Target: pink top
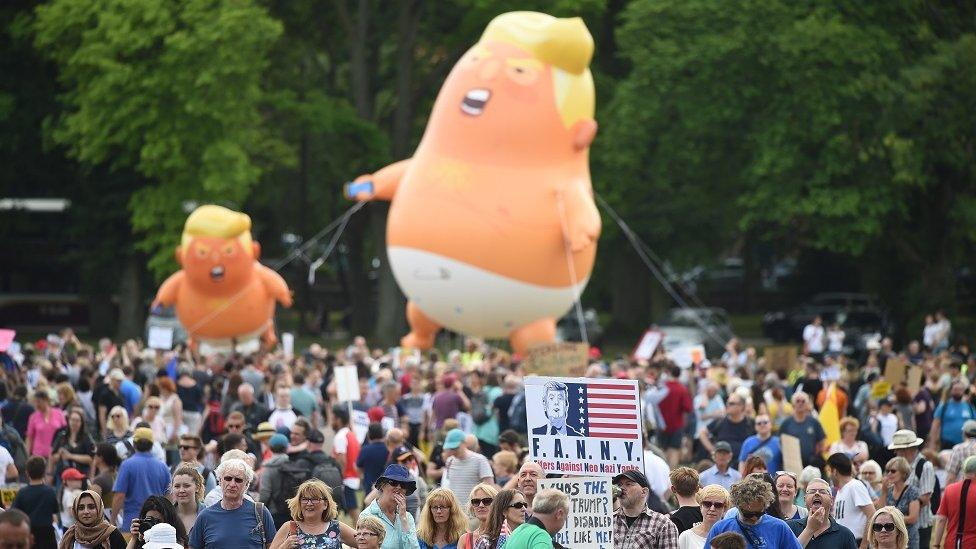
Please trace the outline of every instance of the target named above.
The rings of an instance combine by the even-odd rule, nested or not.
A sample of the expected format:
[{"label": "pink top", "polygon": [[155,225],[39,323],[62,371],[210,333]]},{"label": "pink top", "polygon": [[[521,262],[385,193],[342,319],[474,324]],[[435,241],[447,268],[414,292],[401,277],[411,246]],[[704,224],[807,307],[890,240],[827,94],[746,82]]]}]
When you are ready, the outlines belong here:
[{"label": "pink top", "polygon": [[27,437],[31,439],[33,448],[28,448],[28,453],[45,457],[49,457],[51,453],[52,447],[51,447],[55,433],[61,428],[67,425],[63,412],[58,408],[54,407],[50,407],[47,415],[49,419],[45,420],[45,414],[39,411],[35,411],[29,418],[27,432]]}]

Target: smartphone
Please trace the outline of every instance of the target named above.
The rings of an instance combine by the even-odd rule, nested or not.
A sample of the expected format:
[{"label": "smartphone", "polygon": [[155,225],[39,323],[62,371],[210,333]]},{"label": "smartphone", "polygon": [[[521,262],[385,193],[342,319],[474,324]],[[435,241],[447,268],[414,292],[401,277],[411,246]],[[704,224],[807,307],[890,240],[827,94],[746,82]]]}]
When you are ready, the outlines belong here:
[{"label": "smartphone", "polygon": [[362,181],[360,182],[350,182],[345,185],[345,193],[348,198],[355,198],[360,193],[366,192],[371,196],[374,192],[373,181]]}]

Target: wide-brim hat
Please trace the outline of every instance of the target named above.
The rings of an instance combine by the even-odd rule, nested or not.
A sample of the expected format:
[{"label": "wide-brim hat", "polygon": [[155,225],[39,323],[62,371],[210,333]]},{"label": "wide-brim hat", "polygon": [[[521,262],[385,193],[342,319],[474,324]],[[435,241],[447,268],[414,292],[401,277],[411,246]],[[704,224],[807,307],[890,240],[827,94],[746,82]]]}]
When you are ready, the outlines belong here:
[{"label": "wide-brim hat", "polygon": [[176,541],[176,530],[172,525],[165,523],[158,523],[144,533],[144,543],[143,547],[149,549],[175,549],[183,547]]},{"label": "wide-brim hat", "polygon": [[264,441],[270,439],[276,432],[274,428],[270,422],[261,422],[258,426],[256,431],[252,436],[253,440]]},{"label": "wide-brim hat", "polygon": [[909,448],[920,446],[924,441],[918,437],[912,430],[903,429],[895,432],[892,438],[892,443],[887,447],[889,450],[893,450]]},{"label": "wide-brim hat", "polygon": [[386,468],[383,474],[377,479],[376,483],[386,480],[399,483],[404,485],[406,495],[411,495],[416,489],[416,482],[404,465],[396,464],[389,464]]}]

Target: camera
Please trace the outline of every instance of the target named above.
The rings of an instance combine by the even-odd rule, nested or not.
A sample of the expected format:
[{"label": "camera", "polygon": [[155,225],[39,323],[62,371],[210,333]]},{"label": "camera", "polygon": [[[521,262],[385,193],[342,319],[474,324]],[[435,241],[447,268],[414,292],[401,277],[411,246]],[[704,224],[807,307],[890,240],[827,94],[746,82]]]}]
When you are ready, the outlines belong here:
[{"label": "camera", "polygon": [[139,532],[144,535],[149,529],[156,525],[159,521],[155,518],[151,516],[147,516],[139,519]]}]

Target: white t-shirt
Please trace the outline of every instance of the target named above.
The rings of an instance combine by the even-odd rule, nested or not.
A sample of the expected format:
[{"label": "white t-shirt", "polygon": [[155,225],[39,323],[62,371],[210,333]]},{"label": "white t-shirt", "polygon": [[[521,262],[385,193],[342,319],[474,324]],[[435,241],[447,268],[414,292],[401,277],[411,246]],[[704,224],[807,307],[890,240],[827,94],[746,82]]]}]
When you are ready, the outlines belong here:
[{"label": "white t-shirt", "polygon": [[670,468],[667,462],[651,451],[645,450],[644,455],[645,463],[647,466],[648,480],[650,487],[659,497],[663,499],[664,495],[671,487],[670,476]]},{"label": "white t-shirt", "polygon": [[923,329],[923,345],[927,348],[932,348],[936,342],[936,337],[939,330],[939,325],[933,322],[932,324],[927,324]]},{"label": "white t-shirt", "polygon": [[846,335],[842,330],[830,330],[827,332],[828,346],[828,351],[838,353],[843,351],[843,345]]},{"label": "white t-shirt", "polygon": [[809,324],[804,328],[803,335],[803,339],[807,346],[807,350],[812,353],[822,353],[824,350],[824,334],[825,334],[823,326],[817,326],[813,324]]},{"label": "white t-shirt", "polygon": [[865,526],[868,518],[859,507],[873,503],[865,483],[853,478],[837,492],[834,502],[834,517],[836,522],[848,528],[854,535],[856,539],[861,539],[864,535]]},{"label": "white t-shirt", "polygon": [[14,463],[14,459],[7,449],[1,446],[0,447],[0,487],[7,485],[6,484],[6,470],[9,464]]},{"label": "white t-shirt", "polygon": [[276,430],[283,426],[291,429],[297,420],[298,416],[291,408],[283,410],[275,408],[269,416],[268,421]]},{"label": "white t-shirt", "polygon": [[886,446],[887,446],[893,443],[893,435],[898,429],[898,419],[897,415],[893,413],[889,414],[879,414],[876,416],[879,423],[879,434]]},{"label": "white t-shirt", "polygon": [[678,549],[704,549],[706,540],[706,538],[696,535],[691,528],[681,533],[678,537]]}]

